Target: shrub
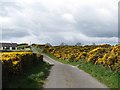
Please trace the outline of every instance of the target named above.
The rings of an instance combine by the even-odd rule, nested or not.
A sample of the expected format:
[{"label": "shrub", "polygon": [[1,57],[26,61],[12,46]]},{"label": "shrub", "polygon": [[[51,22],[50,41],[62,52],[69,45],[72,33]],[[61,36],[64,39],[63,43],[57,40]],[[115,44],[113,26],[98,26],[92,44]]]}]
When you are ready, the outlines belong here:
[{"label": "shrub", "polygon": [[112,46],[108,44],[104,44],[102,45],[94,45],[78,46],[61,46],[47,47],[43,50],[45,53],[49,53],[54,55],[56,57],[62,60],[67,60],[71,62],[75,62],[74,61],[76,62],[80,60],[87,60],[85,61],[90,62],[94,64],[98,64],[103,66],[108,67],[114,71],[120,72],[120,45]]},{"label": "shrub", "polygon": [[3,78],[3,85],[5,85],[5,82],[9,80],[13,77],[22,73],[24,69],[25,69],[29,68],[37,64],[38,63],[43,62],[43,57],[42,55],[38,55],[34,53],[30,52],[5,52],[0,54],[1,55],[0,60],[2,63],[2,72],[3,76],[2,74]]}]

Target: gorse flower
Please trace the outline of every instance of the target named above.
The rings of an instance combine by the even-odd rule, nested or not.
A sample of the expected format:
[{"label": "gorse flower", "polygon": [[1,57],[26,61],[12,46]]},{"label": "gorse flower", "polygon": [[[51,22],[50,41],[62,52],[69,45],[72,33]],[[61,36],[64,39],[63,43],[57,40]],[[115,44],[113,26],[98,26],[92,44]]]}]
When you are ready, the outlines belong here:
[{"label": "gorse flower", "polygon": [[40,61],[38,60],[43,58],[42,55],[38,55],[32,52],[2,52],[4,53],[0,53],[1,57],[0,56],[0,60],[5,68],[2,69],[6,69],[3,71],[8,71],[6,70],[7,68],[9,72],[10,70],[10,72],[15,74],[16,73],[22,72],[20,71],[25,67],[29,65],[35,64],[35,63]]},{"label": "gorse flower", "polygon": [[86,60],[88,62],[90,62],[94,64],[100,64],[104,66],[106,66],[110,68],[120,72],[120,45],[112,46],[111,46],[107,44],[102,44],[104,45],[100,45],[92,46],[94,45],[88,46],[89,45],[85,46],[61,46],[47,47],[42,51],[46,53],[50,53],[52,54],[56,57],[63,60],[73,61]]}]

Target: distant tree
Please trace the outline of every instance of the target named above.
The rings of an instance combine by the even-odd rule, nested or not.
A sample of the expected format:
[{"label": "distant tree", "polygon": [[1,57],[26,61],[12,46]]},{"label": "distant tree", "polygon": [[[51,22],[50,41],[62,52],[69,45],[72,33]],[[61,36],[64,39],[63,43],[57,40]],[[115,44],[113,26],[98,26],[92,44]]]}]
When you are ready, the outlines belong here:
[{"label": "distant tree", "polygon": [[47,46],[53,46],[49,43],[46,43]]},{"label": "distant tree", "polygon": [[32,46],[36,46],[36,44],[32,44]]},{"label": "distant tree", "polygon": [[58,46],[69,46],[63,42]]},{"label": "distant tree", "polygon": [[94,42],[92,45],[96,45]]},{"label": "distant tree", "polygon": [[18,44],[21,45],[28,45],[28,43],[20,43],[22,44]]},{"label": "distant tree", "polygon": [[79,42],[75,44],[75,46],[79,46],[83,45]]}]

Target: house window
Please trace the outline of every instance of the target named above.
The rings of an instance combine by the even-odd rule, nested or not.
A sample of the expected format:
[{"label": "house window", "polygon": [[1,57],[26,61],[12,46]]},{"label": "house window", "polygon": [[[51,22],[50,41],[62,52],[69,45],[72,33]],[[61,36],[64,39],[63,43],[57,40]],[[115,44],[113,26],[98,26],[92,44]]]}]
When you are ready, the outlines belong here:
[{"label": "house window", "polygon": [[15,47],[13,47],[11,48],[15,50]]},{"label": "house window", "polygon": [[7,50],[9,50],[9,47],[6,47]]}]

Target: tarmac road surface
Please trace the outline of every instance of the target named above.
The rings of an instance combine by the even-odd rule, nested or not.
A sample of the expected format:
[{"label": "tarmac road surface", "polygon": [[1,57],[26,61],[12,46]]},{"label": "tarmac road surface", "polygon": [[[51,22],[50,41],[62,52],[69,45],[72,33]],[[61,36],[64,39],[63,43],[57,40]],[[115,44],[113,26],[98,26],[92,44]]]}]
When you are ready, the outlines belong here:
[{"label": "tarmac road surface", "polygon": [[43,54],[44,58],[44,62],[45,61],[51,64],[52,66],[53,64],[53,66],[50,71],[50,73],[46,81],[44,86],[42,87],[47,88],[107,88],[107,86],[105,86],[105,85],[101,83],[97,80],[82,70],[81,70],[74,66],[66,64],[63,64],[54,60],[47,56],[48,55]]}]

